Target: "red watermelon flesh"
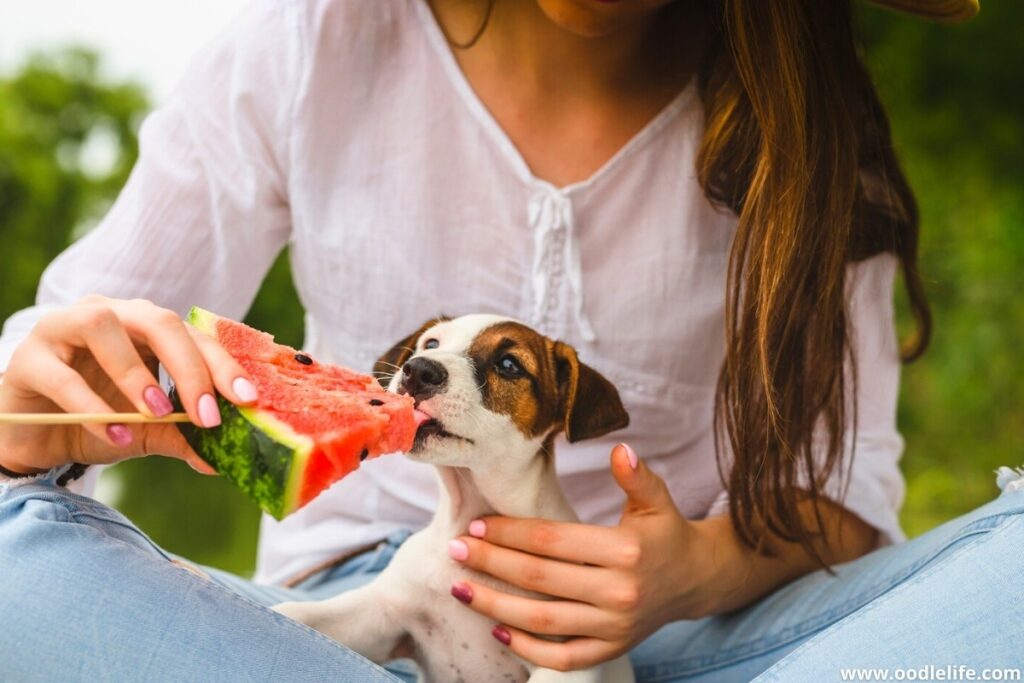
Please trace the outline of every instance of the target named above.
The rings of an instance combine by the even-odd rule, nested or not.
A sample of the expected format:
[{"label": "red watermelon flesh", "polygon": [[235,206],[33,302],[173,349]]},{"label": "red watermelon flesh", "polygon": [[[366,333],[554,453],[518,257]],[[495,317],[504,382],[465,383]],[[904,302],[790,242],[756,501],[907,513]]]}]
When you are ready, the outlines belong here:
[{"label": "red watermelon flesh", "polygon": [[259,397],[256,405],[240,408],[220,399],[223,425],[210,431],[184,426],[187,438],[200,456],[254,498],[268,513],[280,518],[308,503],[333,483],[359,467],[364,458],[411,449],[417,428],[412,399],[385,391],[372,376],[320,362],[288,346],[275,343],[271,335],[195,307],[187,318],[192,325],[215,338],[246,370],[256,385]]}]

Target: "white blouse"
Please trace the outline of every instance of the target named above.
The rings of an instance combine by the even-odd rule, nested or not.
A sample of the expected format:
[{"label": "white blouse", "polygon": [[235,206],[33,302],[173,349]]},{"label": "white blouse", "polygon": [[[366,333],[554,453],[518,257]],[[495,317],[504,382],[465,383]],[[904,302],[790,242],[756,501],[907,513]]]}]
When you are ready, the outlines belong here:
[{"label": "white blouse", "polygon": [[[306,349],[320,358],[369,372],[376,357],[431,316],[491,312],[512,316],[576,346],[582,358],[615,382],[632,417],[629,428],[590,442],[557,445],[561,485],[583,521],[615,525],[624,499],[607,469],[612,445],[626,440],[669,485],[677,506],[690,519],[723,512],[726,499],[716,466],[712,430],[713,397],[724,350],[723,313],[727,258],[737,219],[710,206],[697,183],[694,167],[703,121],[697,90],[691,84],[590,179],[561,188],[537,178],[467,83],[424,0],[255,0],[222,36],[199,55],[171,100],[148,118],[141,131],[141,157],[119,199],[101,225],[56,259],[42,278],[37,305],[10,318],[0,339],[0,369],[41,314],[93,292],[121,298],[143,297],[183,313],[194,303],[232,317],[243,317],[275,256],[287,243],[306,318]],[[431,468],[391,455],[366,464],[284,522],[263,519],[257,579],[278,582],[345,552],[381,539],[396,529],[424,527],[438,498]],[[891,303],[896,260],[887,254],[850,268],[849,285],[858,371],[856,451],[844,505],[879,530],[884,543],[903,538],[897,517],[904,486],[897,464],[903,445],[895,424],[899,369]],[[830,491],[838,499],[842,483],[837,476]]]}]

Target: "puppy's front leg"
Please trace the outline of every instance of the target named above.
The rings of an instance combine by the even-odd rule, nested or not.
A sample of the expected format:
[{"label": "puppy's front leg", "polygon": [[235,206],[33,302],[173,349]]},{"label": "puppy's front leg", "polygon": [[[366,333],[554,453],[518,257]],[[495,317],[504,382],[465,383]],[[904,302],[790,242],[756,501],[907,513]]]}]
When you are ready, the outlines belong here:
[{"label": "puppy's front leg", "polygon": [[284,603],[274,606],[274,610],[321,632],[374,662],[383,663],[392,659],[405,634],[404,629],[391,618],[391,611],[385,608],[383,597],[377,587],[376,582],[323,601],[295,602]]},{"label": "puppy's front leg", "polygon": [[535,669],[531,674],[528,683],[631,683],[635,680],[633,671],[627,656],[623,656],[590,669],[565,672],[542,668]]},{"label": "puppy's front leg", "polygon": [[566,672],[540,668],[534,671],[528,680],[528,683],[612,683],[612,681],[603,679],[598,673],[591,669]]}]

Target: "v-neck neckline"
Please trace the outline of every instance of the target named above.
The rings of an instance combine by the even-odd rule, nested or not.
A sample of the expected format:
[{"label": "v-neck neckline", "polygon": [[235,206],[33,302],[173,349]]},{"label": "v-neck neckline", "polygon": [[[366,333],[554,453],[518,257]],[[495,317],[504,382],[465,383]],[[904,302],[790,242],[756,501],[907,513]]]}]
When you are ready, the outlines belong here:
[{"label": "v-neck neckline", "polygon": [[426,0],[411,0],[415,5],[431,46],[438,54],[443,69],[465,105],[511,165],[516,175],[528,186],[570,195],[593,186],[609,175],[628,158],[648,143],[696,97],[695,79],[691,77],[682,90],[608,159],[587,178],[560,187],[534,174],[521,152],[478,95],[458,63],[433,13]]}]

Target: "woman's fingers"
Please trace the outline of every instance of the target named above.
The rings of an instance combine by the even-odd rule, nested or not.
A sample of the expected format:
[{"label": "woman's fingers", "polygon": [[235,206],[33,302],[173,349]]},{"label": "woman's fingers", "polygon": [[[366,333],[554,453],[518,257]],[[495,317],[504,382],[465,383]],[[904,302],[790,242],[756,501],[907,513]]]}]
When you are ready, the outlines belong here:
[{"label": "woman's fingers", "polygon": [[257,401],[256,388],[245,370],[218,342],[188,325],[175,313],[144,300],[120,301],[93,296],[39,326],[41,334],[53,343],[67,347],[80,347],[89,351],[107,375],[140,412],[161,416],[171,412],[171,405],[136,348],[143,344],[162,363],[174,381],[185,409],[194,423],[202,427],[212,427],[221,424],[214,392],[241,406]]},{"label": "woman's fingers", "polygon": [[[23,388],[43,397],[65,412],[104,413],[115,412],[114,408],[96,393],[83,377],[43,346],[25,350],[19,357],[19,364],[32,368],[32,372],[19,379]],[[153,425],[83,424],[82,429],[108,446],[114,446],[122,454],[119,459],[132,455],[159,454],[183,460],[196,470],[205,474],[217,474],[192,449],[174,424]],[[64,455],[71,455],[79,461],[90,462],[95,457],[90,446],[78,439],[71,439],[66,445]]]},{"label": "woman's fingers", "polygon": [[214,390],[235,404],[244,405],[253,403],[257,398],[255,387],[247,373],[233,357],[211,337],[196,330],[183,321],[172,311],[160,308],[149,302],[140,300],[126,303],[137,313],[129,317],[128,330],[139,341],[146,344],[163,364],[169,375],[174,379],[176,388],[191,417],[199,418],[198,425],[207,427],[219,425],[220,416],[216,409]]},{"label": "woman's fingers", "polygon": [[124,396],[142,413],[161,417],[171,412],[171,405],[152,372],[143,360],[116,312],[108,306],[99,305],[76,310],[77,324],[74,328],[78,335],[68,335],[64,341],[88,350],[99,366]]},{"label": "woman's fingers", "polygon": [[247,373],[237,361],[213,338],[189,326],[188,329],[213,376],[214,383],[219,393],[237,405],[247,405],[255,402],[258,398],[256,388]]},{"label": "woman's fingers", "polygon": [[172,424],[159,424],[149,426],[142,434],[142,452],[149,454],[158,454],[184,461],[197,472],[208,475],[216,475],[217,471],[201,459],[189,445],[176,426]]},{"label": "woman's fingers", "polygon": [[[174,409],[155,377],[155,360],[163,363],[176,382],[186,410],[197,425],[209,427],[221,424],[215,390],[239,404],[255,401],[255,389],[237,363],[212,339],[195,337],[178,315],[145,301],[122,301],[93,295],[68,308],[43,317],[16,351],[6,372],[3,395],[5,411],[38,412],[60,409],[70,413],[111,413],[126,410],[162,417]],[[113,462],[140,454],[159,453],[183,460],[203,473],[215,472],[196,455],[174,425],[86,424],[49,429],[19,427],[2,430],[5,440],[13,442],[13,449],[33,453],[27,458],[10,458],[27,468],[40,469],[65,461],[69,454],[78,462]]]},{"label": "woman's fingers", "polygon": [[127,304],[133,314],[125,316],[126,326],[130,335],[140,343],[144,343],[163,365],[167,372],[173,379],[181,401],[192,422],[201,427],[214,427],[220,425],[220,416],[217,408],[212,378],[201,353],[183,321],[172,311],[160,308],[148,302],[134,301]]},{"label": "woman's fingers", "polygon": [[618,645],[600,639],[587,637],[575,638],[562,642],[556,642],[537,637],[527,632],[509,625],[499,624],[492,630],[492,635],[517,655],[541,667],[562,671],[570,671],[592,667],[618,656],[624,651]]},{"label": "woman's fingers", "polygon": [[[472,538],[463,537],[452,542],[450,553],[454,558],[465,557],[460,562],[464,565],[503,580],[526,590],[553,596],[593,603],[603,597],[610,582],[610,571],[603,568],[576,564],[540,557]],[[460,543],[465,545],[466,553],[457,547]]]},{"label": "woman's fingers", "polygon": [[561,636],[592,636],[604,638],[612,638],[620,634],[614,632],[614,625],[610,624],[606,613],[595,607],[581,602],[540,600],[510,594],[473,581],[466,581],[453,585],[452,595],[472,608],[498,622],[538,634]]},{"label": "woman's fingers", "polygon": [[143,301],[124,302],[93,296],[68,309],[45,319],[37,325],[37,332],[43,340],[64,351],[70,360],[78,348],[88,351],[122,394],[141,412],[149,414],[166,414],[170,405],[149,368],[144,364],[135,344],[145,345],[163,364],[175,381],[185,409],[194,423],[203,427],[212,427],[220,424],[212,380],[204,359],[191,335],[176,313]]},{"label": "woman's fingers", "polygon": [[[108,403],[98,396],[81,376],[61,361],[57,356],[41,351],[27,353],[20,361],[33,367],[33,372],[23,380],[27,388],[44,397],[66,412],[101,413],[115,412]],[[130,430],[124,425],[109,425],[89,424],[83,426],[88,432],[105,443],[120,448],[128,448],[135,440]]]},{"label": "woman's fingers", "polygon": [[622,529],[546,520],[495,516],[482,518],[471,523],[470,532],[473,536],[497,545],[551,558],[606,567],[630,567],[638,549],[637,539],[625,536]]},{"label": "woman's fingers", "polygon": [[185,459],[185,461],[195,471],[208,476],[215,476],[219,474],[214,468],[197,456]]}]

